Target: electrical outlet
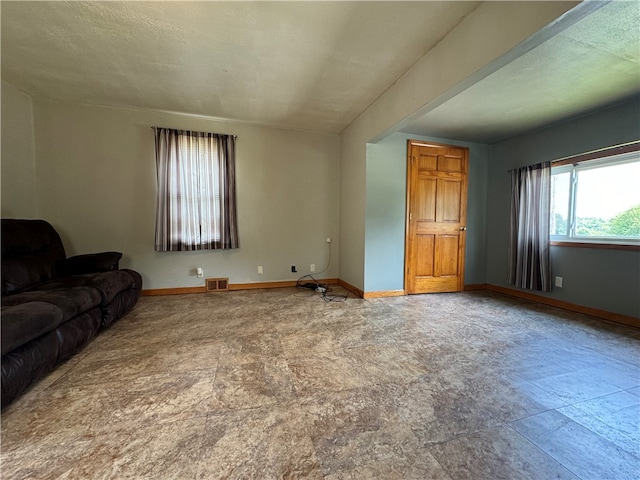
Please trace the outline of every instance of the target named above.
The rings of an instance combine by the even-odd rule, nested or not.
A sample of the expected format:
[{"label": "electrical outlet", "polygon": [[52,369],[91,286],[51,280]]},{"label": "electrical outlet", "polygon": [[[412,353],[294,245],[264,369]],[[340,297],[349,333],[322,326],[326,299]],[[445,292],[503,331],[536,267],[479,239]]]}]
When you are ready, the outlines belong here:
[{"label": "electrical outlet", "polygon": [[315,272],[316,267],[315,264],[310,264],[310,272]]},{"label": "electrical outlet", "polygon": [[296,267],[297,266],[293,265],[291,267],[291,272],[293,273],[297,273]]},{"label": "electrical outlet", "polygon": [[332,239],[331,241],[331,237],[326,237],[326,243],[331,243]]},{"label": "electrical outlet", "polygon": [[563,277],[557,276],[555,278],[555,286],[559,288],[562,288],[563,286]]},{"label": "electrical outlet", "polygon": [[204,277],[203,267],[197,267],[196,271],[197,275],[197,277],[202,278]]},{"label": "electrical outlet", "polygon": [[257,272],[260,276],[261,275],[264,273],[263,270],[263,266],[258,266],[257,268]]}]

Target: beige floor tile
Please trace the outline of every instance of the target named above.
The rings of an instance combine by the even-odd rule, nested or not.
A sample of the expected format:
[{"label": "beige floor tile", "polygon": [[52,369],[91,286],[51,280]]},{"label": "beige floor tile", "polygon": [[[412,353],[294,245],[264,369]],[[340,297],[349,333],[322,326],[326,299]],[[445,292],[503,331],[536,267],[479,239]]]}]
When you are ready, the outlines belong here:
[{"label": "beige floor tile", "polygon": [[302,416],[294,403],[285,403],[252,409],[222,412],[209,415],[200,459],[198,463],[198,479],[220,478],[231,479],[323,479],[322,473],[311,440],[307,435]]},{"label": "beige floor tile", "polygon": [[640,330],[487,292],[426,295],[327,303],[315,292],[287,288],[223,293],[141,298],[135,309],[2,411],[2,480],[31,478],[324,479],[500,479],[593,478],[593,472],[632,479],[637,461],[637,419],[640,394]]},{"label": "beige floor tile", "polygon": [[473,480],[480,479],[505,480],[532,480],[543,479],[576,480],[576,476],[562,465],[527,441],[507,426],[498,426],[491,429],[476,432],[429,448],[430,452],[449,474],[452,478]]}]

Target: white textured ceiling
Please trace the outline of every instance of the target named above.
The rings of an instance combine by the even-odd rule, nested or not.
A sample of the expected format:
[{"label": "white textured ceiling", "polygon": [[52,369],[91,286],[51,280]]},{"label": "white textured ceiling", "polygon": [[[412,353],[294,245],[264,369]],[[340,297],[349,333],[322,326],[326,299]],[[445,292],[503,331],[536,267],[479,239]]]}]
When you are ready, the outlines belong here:
[{"label": "white textured ceiling", "polygon": [[[173,111],[297,129],[339,133],[477,6],[479,2],[218,2],[1,2],[2,78],[37,100],[53,100],[76,103]],[[424,115],[398,125],[402,132],[489,143],[553,122],[570,118],[640,92],[640,4],[637,0],[594,3],[604,6],[453,97],[420,110]]]},{"label": "white textured ceiling", "polygon": [[2,39],[2,78],[34,98],[88,104],[152,109],[189,113],[292,128],[339,133],[457,24],[465,16],[477,7],[479,2],[78,2],[5,2],[1,3]]},{"label": "white textured ceiling", "polygon": [[492,143],[555,122],[561,121],[616,102],[631,98],[640,92],[640,2],[627,0],[608,3],[558,34],[402,128],[403,132],[486,143]]}]

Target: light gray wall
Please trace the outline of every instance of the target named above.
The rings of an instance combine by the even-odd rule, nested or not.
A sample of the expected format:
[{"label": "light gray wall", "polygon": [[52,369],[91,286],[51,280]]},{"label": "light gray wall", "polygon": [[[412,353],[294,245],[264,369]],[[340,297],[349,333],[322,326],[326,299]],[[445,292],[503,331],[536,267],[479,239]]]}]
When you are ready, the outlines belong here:
[{"label": "light gray wall", "polygon": [[1,187],[1,213],[3,218],[37,218],[36,183],[36,170],[35,147],[33,117],[33,106],[31,97],[21,92],[2,79],[1,88],[1,169],[2,176]]},{"label": "light gray wall", "polygon": [[[38,195],[41,208],[39,213],[59,230],[69,254],[86,253],[104,250],[115,250],[124,252],[122,265],[138,270],[143,276],[145,289],[199,286],[205,283],[195,276],[195,267],[202,266],[206,277],[229,277],[231,283],[263,282],[295,279],[308,272],[312,262],[320,272],[329,260],[329,247],[325,241],[326,237],[333,238],[331,266],[320,278],[338,277],[339,258],[338,223],[339,169],[339,139],[337,135],[310,133],[219,121],[208,118],[158,112],[68,105],[50,102],[34,102]],[[238,135],[236,166],[240,249],[225,251],[183,252],[158,253],[153,251],[156,193],[154,134],[150,126],[157,126],[218,132]],[[257,265],[264,266],[264,275],[257,275]],[[298,275],[290,272],[290,265],[298,266]]]},{"label": "light gray wall", "polygon": [[366,162],[366,141],[360,141],[355,137],[343,135],[340,140],[340,211],[339,226],[341,253],[340,278],[356,288],[364,289],[364,258],[365,234]]},{"label": "light gray wall", "polygon": [[[570,121],[507,140],[492,146],[489,178],[487,256],[487,283],[506,287],[510,199],[510,183],[508,170],[522,166],[565,157],[639,139],[640,135],[639,113],[640,109],[640,99],[634,100]],[[562,247],[551,247],[552,276],[562,276],[564,280],[563,289],[556,288],[546,296],[581,305],[627,315],[640,317],[640,252],[615,250]]]},{"label": "light gray wall", "polygon": [[403,290],[404,286],[403,268],[404,264],[406,193],[406,138],[400,134],[394,134],[375,144],[367,144],[366,181],[365,255],[365,291]]},{"label": "light gray wall", "polygon": [[503,65],[513,49],[578,4],[580,2],[483,2],[467,16],[409,70],[363,112],[341,133],[340,212],[340,234],[341,252],[340,277],[358,288],[365,289],[365,227],[366,207],[365,195],[367,167],[366,144],[378,140],[395,131],[411,116],[433,107],[433,103],[452,92],[459,91],[462,85],[469,85]]},{"label": "light gray wall", "polygon": [[407,139],[430,141],[461,146],[469,148],[469,162],[467,224],[468,228],[465,257],[465,284],[480,284],[485,282],[486,259],[485,255],[486,239],[485,227],[489,146],[485,145],[440,138],[395,133],[375,144],[367,144],[365,254],[365,291],[403,290],[404,286],[405,213],[406,205],[406,173]]}]

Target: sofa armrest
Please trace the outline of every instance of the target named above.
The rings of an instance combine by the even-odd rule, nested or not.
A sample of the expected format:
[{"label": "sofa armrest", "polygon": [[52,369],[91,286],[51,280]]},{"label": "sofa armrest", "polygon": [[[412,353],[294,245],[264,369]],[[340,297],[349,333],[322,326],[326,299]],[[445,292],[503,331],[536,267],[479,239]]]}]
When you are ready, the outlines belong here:
[{"label": "sofa armrest", "polygon": [[123,254],[119,252],[101,252],[101,253],[77,255],[66,259],[64,263],[64,273],[67,275],[94,273],[110,271],[119,269],[119,261]]}]

